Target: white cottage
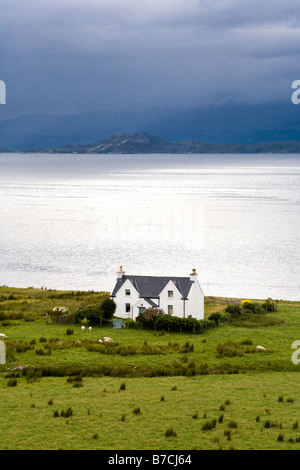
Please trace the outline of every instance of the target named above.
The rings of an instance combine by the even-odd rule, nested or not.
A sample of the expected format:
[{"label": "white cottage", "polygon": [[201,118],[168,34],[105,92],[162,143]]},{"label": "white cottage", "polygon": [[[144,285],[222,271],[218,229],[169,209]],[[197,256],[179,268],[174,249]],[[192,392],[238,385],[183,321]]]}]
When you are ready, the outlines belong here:
[{"label": "white cottage", "polygon": [[195,318],[200,319],[204,319],[204,295],[198,280],[198,276],[194,268],[188,277],[165,277],[125,275],[121,265],[120,269],[117,273],[117,278],[116,283],[111,295],[117,306],[115,316],[122,318],[129,318],[134,319],[147,308],[152,307],[158,307],[164,310],[165,313],[180,317],[187,317],[190,315]]}]

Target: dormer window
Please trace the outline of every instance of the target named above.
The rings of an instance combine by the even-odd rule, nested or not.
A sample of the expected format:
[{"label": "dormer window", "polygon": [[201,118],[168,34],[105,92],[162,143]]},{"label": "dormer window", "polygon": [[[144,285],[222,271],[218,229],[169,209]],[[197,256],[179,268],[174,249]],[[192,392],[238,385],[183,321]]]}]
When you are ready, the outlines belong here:
[{"label": "dormer window", "polygon": [[174,291],[170,290],[168,292],[168,297],[172,297],[171,298],[173,297],[173,292]]},{"label": "dormer window", "polygon": [[125,289],[125,294],[126,296],[130,296],[131,292],[130,294],[130,289]]}]

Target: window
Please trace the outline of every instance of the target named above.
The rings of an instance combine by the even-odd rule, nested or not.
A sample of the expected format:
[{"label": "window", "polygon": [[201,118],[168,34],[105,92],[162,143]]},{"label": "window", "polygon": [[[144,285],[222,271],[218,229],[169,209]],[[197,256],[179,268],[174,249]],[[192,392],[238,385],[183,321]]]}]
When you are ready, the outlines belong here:
[{"label": "window", "polygon": [[130,289],[125,289],[125,294],[126,296],[130,296]]},{"label": "window", "polygon": [[125,305],[125,309],[126,313],[130,313],[131,309],[130,303],[126,303]]},{"label": "window", "polygon": [[173,297],[173,291],[171,290],[169,291],[168,292],[168,297]]},{"label": "window", "polygon": [[168,314],[173,315],[173,305],[168,305]]},{"label": "window", "polygon": [[139,307],[139,314],[141,314],[145,311],[145,307]]}]

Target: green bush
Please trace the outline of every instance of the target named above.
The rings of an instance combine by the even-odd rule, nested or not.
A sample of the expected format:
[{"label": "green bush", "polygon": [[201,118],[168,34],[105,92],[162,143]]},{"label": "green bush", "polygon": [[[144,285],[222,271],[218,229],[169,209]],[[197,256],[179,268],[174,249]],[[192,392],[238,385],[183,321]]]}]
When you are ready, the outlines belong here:
[{"label": "green bush", "polygon": [[231,429],[236,429],[238,426],[236,422],[237,421],[232,420],[230,422],[229,420],[228,427]]},{"label": "green bush", "polygon": [[165,432],[165,436],[166,438],[171,437],[177,437],[177,433],[172,429],[174,428],[167,428],[167,430]]},{"label": "green bush", "polygon": [[261,306],[265,311],[266,312],[274,312],[276,310],[275,305],[275,304],[268,299],[267,301],[266,299],[266,303],[265,301]]},{"label": "green bush", "polygon": [[208,318],[208,320],[214,321],[216,324],[218,326],[220,322],[221,318],[221,313],[217,312],[216,313],[212,313]]},{"label": "green bush", "polygon": [[154,325],[157,318],[165,315],[165,313],[162,309],[158,308],[148,308],[144,310],[144,312],[139,314],[136,320],[136,321],[144,327],[152,329],[154,329]]},{"label": "green bush", "polygon": [[100,327],[104,323],[112,319],[116,309],[116,304],[113,300],[106,296],[101,302],[82,306],[74,313],[74,322],[76,323],[89,324],[87,323],[94,324],[100,324]]},{"label": "green bush", "polygon": [[230,317],[233,319],[237,318],[241,315],[242,311],[242,307],[238,304],[228,304],[226,308],[225,307],[225,312],[230,314]]},{"label": "green bush", "polygon": [[18,386],[17,385],[17,380],[15,379],[9,379],[7,383],[7,386],[12,387]]},{"label": "green bush", "polygon": [[205,431],[214,429],[216,427],[216,423],[217,423],[216,419],[213,419],[213,420],[205,422],[202,426],[202,430]]},{"label": "green bush", "polygon": [[217,355],[219,358],[222,357],[228,357],[243,356],[244,350],[243,346],[241,343],[230,340],[227,340],[226,342],[218,344],[216,349],[217,351]]}]

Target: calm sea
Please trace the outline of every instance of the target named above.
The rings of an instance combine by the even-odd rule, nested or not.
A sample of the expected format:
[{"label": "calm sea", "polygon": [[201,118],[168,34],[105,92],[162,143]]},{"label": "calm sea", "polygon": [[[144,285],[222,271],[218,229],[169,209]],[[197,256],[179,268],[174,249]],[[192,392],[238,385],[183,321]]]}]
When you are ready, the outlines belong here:
[{"label": "calm sea", "polygon": [[91,290],[112,290],[118,268],[121,264],[126,273],[140,275],[161,275],[188,276],[193,267],[197,269],[205,295],[300,300],[300,269],[299,248],[300,156],[275,155],[84,155],[0,154],[0,285],[23,287],[33,286],[60,289]]}]

